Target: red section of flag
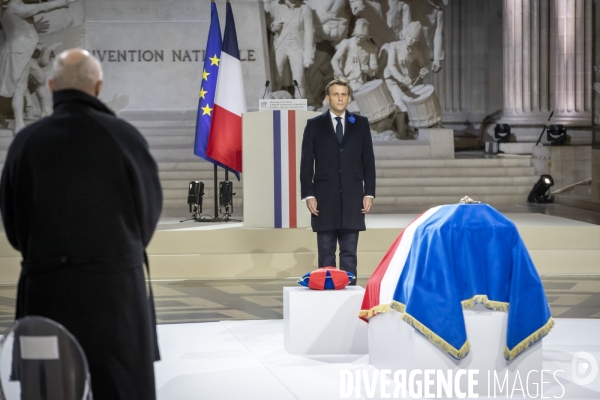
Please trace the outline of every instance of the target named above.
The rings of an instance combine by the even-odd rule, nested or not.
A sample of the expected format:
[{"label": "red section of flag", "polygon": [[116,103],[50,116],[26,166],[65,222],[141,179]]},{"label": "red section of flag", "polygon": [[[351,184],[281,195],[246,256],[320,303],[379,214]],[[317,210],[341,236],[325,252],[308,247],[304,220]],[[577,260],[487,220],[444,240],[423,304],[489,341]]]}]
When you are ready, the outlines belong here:
[{"label": "red section of flag", "polygon": [[296,182],[297,178],[296,169],[296,124],[295,111],[288,111],[288,148],[289,170],[289,219],[289,228],[297,228],[297,209],[296,205],[297,200],[296,197],[297,193],[296,188]]},{"label": "red section of flag", "polygon": [[[406,227],[395,240],[374,272],[367,282],[367,286],[363,300],[361,310],[367,311],[379,305],[380,297],[380,289],[382,281],[392,259],[395,254],[402,239],[403,234],[406,229]],[[409,226],[417,220],[423,213],[414,219],[409,225]],[[360,318],[368,322],[367,318],[361,317]]]},{"label": "red section of flag", "polygon": [[212,123],[207,150],[207,155],[214,160],[238,172],[242,172],[242,117],[230,112],[215,103],[212,118]]}]

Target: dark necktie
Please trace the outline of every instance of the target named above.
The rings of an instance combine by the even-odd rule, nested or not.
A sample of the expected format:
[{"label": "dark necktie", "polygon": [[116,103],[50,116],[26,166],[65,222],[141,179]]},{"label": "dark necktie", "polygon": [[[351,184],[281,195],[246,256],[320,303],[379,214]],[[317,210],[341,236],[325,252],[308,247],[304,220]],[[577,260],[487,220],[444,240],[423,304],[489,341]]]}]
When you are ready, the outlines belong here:
[{"label": "dark necktie", "polygon": [[336,121],[337,119],[336,132],[336,136],[339,142],[341,143],[343,138],[343,127],[341,121],[341,117],[335,117]]}]

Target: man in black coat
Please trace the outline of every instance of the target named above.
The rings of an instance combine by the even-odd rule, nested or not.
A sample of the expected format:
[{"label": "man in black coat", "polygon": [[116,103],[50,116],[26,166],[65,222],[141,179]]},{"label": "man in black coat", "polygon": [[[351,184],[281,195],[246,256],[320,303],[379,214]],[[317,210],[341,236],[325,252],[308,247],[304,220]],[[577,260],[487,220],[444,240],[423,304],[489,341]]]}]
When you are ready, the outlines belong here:
[{"label": "man in black coat", "polygon": [[119,119],[97,98],[102,85],[102,72],[99,62],[85,50],[73,49],[60,54],[55,61],[49,85],[54,97],[54,114],[23,129],[15,138],[9,149],[0,184],[0,206],[8,240],[23,256],[17,299],[17,318],[32,315],[45,316],[65,326],[79,341],[89,362],[94,400],[134,399],[147,400],[156,399],[153,362],[159,359],[152,293],[147,294],[144,270],[145,250],[155,229],[162,208],[162,196],[157,167],[142,136],[134,127]]},{"label": "man in black coat", "polygon": [[376,178],[374,154],[369,124],[367,118],[349,113],[346,109],[349,101],[350,88],[345,80],[334,80],[326,86],[326,99],[330,109],[320,116],[308,120],[303,136],[300,174],[301,196],[306,202],[311,215],[311,223],[313,231],[317,232],[318,252],[318,267],[336,266],[335,251],[339,242],[340,269],[356,274],[358,233],[366,229],[364,215],[369,212],[375,195],[375,182]]}]

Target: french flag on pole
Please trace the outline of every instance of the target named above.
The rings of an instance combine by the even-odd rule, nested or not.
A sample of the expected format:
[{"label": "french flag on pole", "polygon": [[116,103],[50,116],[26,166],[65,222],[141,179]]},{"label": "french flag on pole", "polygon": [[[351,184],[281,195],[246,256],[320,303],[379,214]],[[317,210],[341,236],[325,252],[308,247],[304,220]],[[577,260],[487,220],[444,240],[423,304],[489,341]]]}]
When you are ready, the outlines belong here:
[{"label": "french flag on pole", "polygon": [[239,178],[239,174],[242,170],[242,113],[247,111],[246,107],[245,96],[236,30],[231,5],[227,0],[226,9],[226,23],[221,54],[212,121],[207,150],[208,157],[224,165]]}]

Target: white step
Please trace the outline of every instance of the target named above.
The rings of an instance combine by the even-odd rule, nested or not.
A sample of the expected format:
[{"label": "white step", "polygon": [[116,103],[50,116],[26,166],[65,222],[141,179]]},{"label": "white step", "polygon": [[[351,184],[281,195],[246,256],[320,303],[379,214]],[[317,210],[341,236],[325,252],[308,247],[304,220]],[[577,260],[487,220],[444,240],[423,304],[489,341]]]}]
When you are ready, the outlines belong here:
[{"label": "white step", "polygon": [[381,169],[379,175],[383,178],[395,178],[418,177],[428,178],[435,177],[495,177],[508,176],[512,177],[529,176],[533,176],[534,172],[534,167],[515,167],[493,168],[439,168],[417,168],[395,169]]},{"label": "white step", "polygon": [[377,188],[395,186],[401,186],[405,187],[416,186],[456,186],[460,187],[483,186],[531,186],[537,181],[538,177],[534,176],[497,176],[495,177],[417,177],[395,178],[378,178],[376,181]]},{"label": "white step", "polygon": [[527,167],[531,165],[531,158],[477,158],[475,159],[425,160],[376,160],[376,164],[377,168],[464,168],[468,168],[483,167],[487,168],[508,167]]},{"label": "white step", "polygon": [[[458,203],[463,196],[468,194],[463,195],[449,196],[414,196],[382,197],[377,197],[374,203],[374,207],[379,206],[388,206],[392,205],[403,206],[420,206],[418,207],[437,205]],[[490,204],[526,204],[527,194],[509,194],[507,195],[480,195],[472,197],[475,200]]]},{"label": "white step", "polygon": [[463,196],[468,196],[476,200],[475,196],[496,195],[528,194],[532,187],[528,186],[479,186],[463,187],[451,186],[429,187],[402,187],[396,186],[394,187],[385,187],[376,189],[377,199],[380,197],[395,196],[457,196],[459,201]]}]

